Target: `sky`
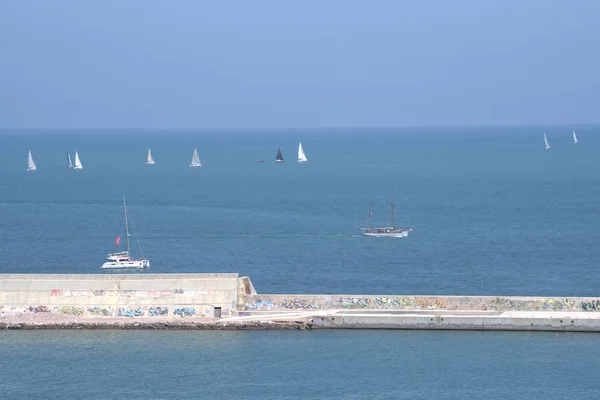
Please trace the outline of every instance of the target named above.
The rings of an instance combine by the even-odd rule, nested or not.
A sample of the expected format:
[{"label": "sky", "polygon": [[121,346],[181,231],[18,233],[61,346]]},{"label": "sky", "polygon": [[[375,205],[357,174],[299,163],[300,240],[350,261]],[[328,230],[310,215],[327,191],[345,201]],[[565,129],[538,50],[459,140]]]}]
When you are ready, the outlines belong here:
[{"label": "sky", "polygon": [[553,124],[600,123],[600,0],[312,0],[292,1],[270,0],[237,1],[191,0],[163,1],[151,0],[0,0],[0,129],[70,129],[85,128],[170,129],[360,127]]}]

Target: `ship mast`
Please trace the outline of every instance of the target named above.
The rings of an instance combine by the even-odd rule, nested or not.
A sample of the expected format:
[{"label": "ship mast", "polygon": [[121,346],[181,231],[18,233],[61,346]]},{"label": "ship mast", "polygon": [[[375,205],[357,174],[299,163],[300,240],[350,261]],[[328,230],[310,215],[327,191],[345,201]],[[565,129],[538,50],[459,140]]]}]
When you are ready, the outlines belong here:
[{"label": "ship mast", "polygon": [[391,217],[391,223],[392,229],[395,229],[394,212],[394,205],[392,196],[390,193],[390,197]]},{"label": "ship mast", "polygon": [[372,232],[372,223],[371,218],[372,214],[371,209],[371,203],[369,203],[368,216],[368,232]]},{"label": "ship mast", "polygon": [[126,205],[125,198],[123,194],[123,201],[124,213],[125,221],[126,235],[127,247],[128,257],[131,257],[130,250],[130,243],[128,227],[128,221]]}]

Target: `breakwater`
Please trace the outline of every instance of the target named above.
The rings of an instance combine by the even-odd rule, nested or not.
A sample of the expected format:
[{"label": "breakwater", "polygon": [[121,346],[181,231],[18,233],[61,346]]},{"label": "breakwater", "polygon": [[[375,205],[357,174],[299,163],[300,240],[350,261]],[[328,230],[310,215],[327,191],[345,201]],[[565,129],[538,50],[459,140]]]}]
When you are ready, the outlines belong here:
[{"label": "breakwater", "polygon": [[346,328],[391,329],[536,330],[577,331],[600,331],[600,298],[575,297],[429,296],[258,294],[249,278],[231,274],[156,274],[32,275],[14,274],[0,275],[0,329],[47,329],[54,328],[77,329],[307,329],[311,328],[332,329]]}]

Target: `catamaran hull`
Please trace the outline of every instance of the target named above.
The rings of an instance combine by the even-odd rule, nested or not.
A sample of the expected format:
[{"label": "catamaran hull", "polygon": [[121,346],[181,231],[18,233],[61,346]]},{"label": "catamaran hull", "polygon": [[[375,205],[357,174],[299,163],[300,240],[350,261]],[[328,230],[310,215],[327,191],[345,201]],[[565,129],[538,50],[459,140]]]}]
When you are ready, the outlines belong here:
[{"label": "catamaran hull", "polygon": [[149,260],[135,260],[137,261],[114,262],[107,262],[102,265],[101,269],[142,269],[149,268],[150,264]]},{"label": "catamaran hull", "polygon": [[390,233],[383,233],[367,232],[363,232],[363,235],[367,236],[376,237],[387,237],[400,238],[407,237],[408,235],[408,231],[404,232]]}]

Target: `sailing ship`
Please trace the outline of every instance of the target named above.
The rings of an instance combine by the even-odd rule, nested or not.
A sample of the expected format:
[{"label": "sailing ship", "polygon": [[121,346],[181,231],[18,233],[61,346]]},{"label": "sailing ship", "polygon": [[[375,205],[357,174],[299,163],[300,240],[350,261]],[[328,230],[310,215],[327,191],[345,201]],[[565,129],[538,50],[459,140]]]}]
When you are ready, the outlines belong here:
[{"label": "sailing ship", "polygon": [[280,163],[284,162],[284,160],[281,149],[279,148],[278,148],[276,156],[275,162]]},{"label": "sailing ship", "polygon": [[155,160],[154,162],[151,152],[151,150],[149,147],[147,158],[146,164],[149,165],[153,165],[155,164]]},{"label": "sailing ship", "polygon": [[73,165],[69,151],[67,149],[67,167],[72,169],[73,167]]},{"label": "sailing ship", "polygon": [[83,167],[78,154],[78,151],[76,151],[75,154],[75,159],[74,170],[82,170],[83,168]]},{"label": "sailing ship", "polygon": [[362,233],[366,236],[379,237],[391,237],[398,238],[407,237],[410,231],[414,229],[400,228],[395,227],[394,209],[394,205],[392,196],[390,194],[390,203],[391,223],[391,227],[381,227],[373,228],[371,218],[372,220],[372,214],[371,209],[369,204],[368,219],[368,228],[361,228]]},{"label": "sailing ship", "polygon": [[303,163],[308,161],[302,146],[302,145],[301,141],[299,144],[298,151],[298,157],[297,162],[299,163]]},{"label": "sailing ship", "polygon": [[200,160],[197,150],[197,148],[196,147],[193,153],[192,159],[190,165],[188,166],[194,168],[196,167],[200,167],[202,166]]},{"label": "sailing ship", "polygon": [[550,149],[550,147],[549,143],[547,139],[546,133],[544,133],[544,137],[545,147],[546,150]]},{"label": "sailing ship", "polygon": [[[101,269],[142,269],[150,267],[150,261],[144,258],[136,236],[136,241],[142,255],[140,259],[133,259],[131,256],[129,226],[129,219],[126,204],[125,197],[123,194],[123,205],[125,221],[125,230],[127,247],[127,251],[108,254],[107,259],[102,266]],[[118,247],[120,244],[120,236],[117,236],[115,243]],[[135,236],[135,229],[134,234]]]},{"label": "sailing ship", "polygon": [[28,166],[27,171],[36,171],[37,169],[37,168],[32,156],[32,152],[30,151],[29,151],[28,156]]},{"label": "sailing ship", "polygon": [[573,132],[572,132],[574,144],[577,144],[578,142],[578,140],[574,129]]}]

